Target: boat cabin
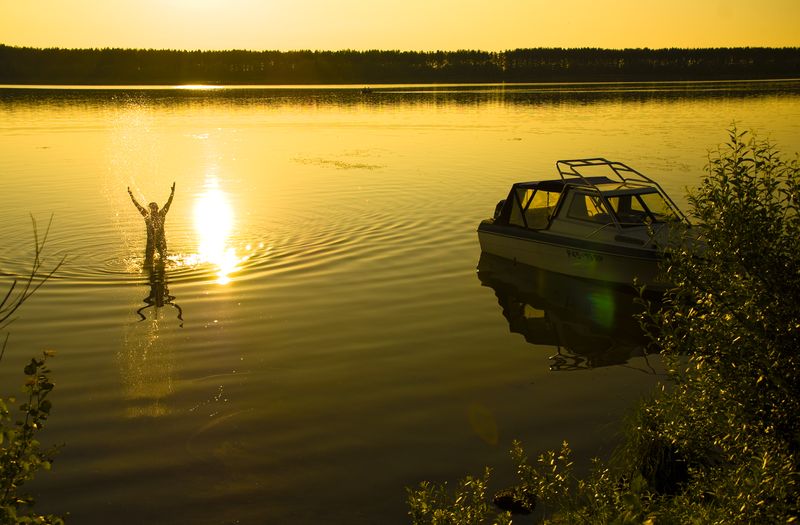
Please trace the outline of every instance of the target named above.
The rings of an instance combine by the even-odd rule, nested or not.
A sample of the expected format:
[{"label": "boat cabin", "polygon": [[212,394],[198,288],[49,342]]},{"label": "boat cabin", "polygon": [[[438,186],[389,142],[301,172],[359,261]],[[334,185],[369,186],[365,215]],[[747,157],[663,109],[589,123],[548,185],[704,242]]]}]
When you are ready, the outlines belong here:
[{"label": "boat cabin", "polygon": [[[514,184],[507,198],[499,203],[495,210],[494,223],[498,225],[507,225],[534,230],[564,231],[574,235],[581,230],[587,230],[587,236],[606,228],[617,233],[637,227],[650,226],[662,223],[687,221],[683,215],[656,183],[620,163],[613,163],[604,159],[587,159],[575,161],[558,161],[561,179],[518,183]],[[581,166],[603,166],[622,171],[630,171],[642,177],[621,176],[616,180],[603,176],[584,176],[575,171],[567,171],[577,163]]]}]

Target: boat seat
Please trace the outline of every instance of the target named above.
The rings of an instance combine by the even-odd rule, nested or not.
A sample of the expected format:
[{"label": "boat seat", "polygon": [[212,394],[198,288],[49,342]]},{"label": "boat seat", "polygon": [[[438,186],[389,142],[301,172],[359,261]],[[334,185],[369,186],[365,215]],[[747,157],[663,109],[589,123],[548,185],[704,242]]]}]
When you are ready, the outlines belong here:
[{"label": "boat seat", "polygon": [[602,224],[609,224],[612,222],[611,218],[608,214],[604,213],[599,213],[592,216],[591,215],[591,220],[597,223]]},{"label": "boat seat", "polygon": [[592,211],[590,212],[586,202],[590,200],[590,196],[578,193],[574,196],[570,204],[568,216],[569,218],[592,222],[603,225],[613,223],[610,215],[601,211],[605,207],[596,207],[592,201]]},{"label": "boat seat", "polygon": [[550,217],[555,207],[545,207],[541,208],[535,208],[526,210],[525,215],[527,226],[530,229],[544,229],[548,227]]},{"label": "boat seat", "polygon": [[622,223],[627,224],[644,224],[647,222],[648,218],[646,214],[641,212],[630,212],[626,213],[619,214],[619,218]]}]

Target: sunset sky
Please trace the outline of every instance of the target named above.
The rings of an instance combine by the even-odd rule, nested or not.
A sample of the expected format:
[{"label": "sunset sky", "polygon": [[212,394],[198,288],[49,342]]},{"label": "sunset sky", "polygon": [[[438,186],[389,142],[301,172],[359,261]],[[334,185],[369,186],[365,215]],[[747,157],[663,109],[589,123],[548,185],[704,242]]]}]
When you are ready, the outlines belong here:
[{"label": "sunset sky", "polygon": [[402,2],[375,0],[0,0],[0,43],[17,46],[50,47],[107,47],[184,49],[321,50],[356,49],[444,50],[473,49],[496,51],[525,47],[657,47],[800,46],[800,0],[513,0],[407,0]]}]

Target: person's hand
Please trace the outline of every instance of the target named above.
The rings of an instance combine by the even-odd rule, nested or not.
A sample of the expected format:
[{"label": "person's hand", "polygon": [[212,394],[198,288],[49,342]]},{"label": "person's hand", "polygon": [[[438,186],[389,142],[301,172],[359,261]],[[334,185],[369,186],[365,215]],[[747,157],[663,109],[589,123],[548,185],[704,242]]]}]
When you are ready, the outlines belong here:
[{"label": "person's hand", "polygon": [[133,194],[132,193],[129,186],[128,188],[127,186],[127,190],[129,194]]},{"label": "person's hand", "polygon": [[175,187],[175,182],[173,182],[171,189],[174,193]]}]

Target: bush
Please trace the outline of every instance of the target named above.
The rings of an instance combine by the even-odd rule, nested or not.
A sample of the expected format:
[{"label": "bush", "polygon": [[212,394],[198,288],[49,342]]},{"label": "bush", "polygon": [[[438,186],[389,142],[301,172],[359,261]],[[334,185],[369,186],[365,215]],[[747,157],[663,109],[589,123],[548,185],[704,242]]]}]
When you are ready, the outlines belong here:
[{"label": "bush", "polygon": [[47,358],[52,357],[52,352],[45,352],[40,359],[34,358],[25,368],[24,372],[28,379],[23,390],[25,394],[25,402],[20,405],[18,419],[14,420],[7,406],[15,402],[14,398],[4,399],[0,398],[0,523],[6,524],[15,523],[62,524],[63,520],[56,516],[34,514],[31,509],[35,501],[31,496],[19,494],[19,490],[25,482],[32,480],[39,469],[50,470],[55,449],[43,450],[36,436],[42,430],[52,407],[51,402],[47,399],[54,386],[49,377],[50,371],[46,365]]},{"label": "bush", "polygon": [[[773,145],[734,128],[729,133],[729,141],[710,155],[707,175],[690,198],[693,215],[701,221],[703,252],[691,247],[673,255],[667,270],[675,287],[667,296],[663,308],[649,315],[653,338],[672,367],[674,384],[670,390],[645,404],[639,412],[641,420],[631,440],[655,442],[675,454],[671,464],[681,463],[685,478],[672,484],[678,506],[667,500],[660,513],[679,521],[690,516],[706,516],[707,522],[744,523],[786,522],[798,514],[797,478],[800,404],[800,243],[800,169],[797,158],[783,160]],[[651,476],[650,484],[658,489],[658,476]]]},{"label": "bush", "polygon": [[408,501],[410,508],[410,513],[413,523],[423,523],[435,525],[477,525],[485,522],[490,516],[494,516],[494,523],[499,525],[511,523],[510,514],[506,513],[498,514],[494,512],[486,494],[488,481],[490,476],[490,469],[486,468],[482,477],[466,476],[459,484],[452,495],[448,492],[446,483],[440,485],[422,482],[416,490],[407,489]]}]

